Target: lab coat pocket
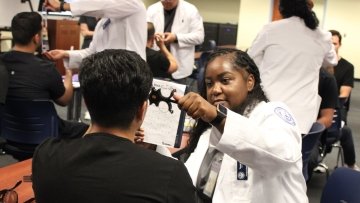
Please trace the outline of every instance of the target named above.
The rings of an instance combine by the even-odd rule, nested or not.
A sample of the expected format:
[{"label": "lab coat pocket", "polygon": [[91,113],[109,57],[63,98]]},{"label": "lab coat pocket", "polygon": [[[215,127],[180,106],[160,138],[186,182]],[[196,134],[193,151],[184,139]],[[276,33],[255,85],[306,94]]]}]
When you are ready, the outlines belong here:
[{"label": "lab coat pocket", "polygon": [[251,202],[250,199],[251,193],[250,182],[252,179],[252,173],[250,169],[248,172],[248,176],[247,180],[238,180],[238,174],[237,167],[238,169],[237,161],[226,155],[225,155],[222,163],[220,172],[217,184],[216,189],[223,197],[224,202]]}]

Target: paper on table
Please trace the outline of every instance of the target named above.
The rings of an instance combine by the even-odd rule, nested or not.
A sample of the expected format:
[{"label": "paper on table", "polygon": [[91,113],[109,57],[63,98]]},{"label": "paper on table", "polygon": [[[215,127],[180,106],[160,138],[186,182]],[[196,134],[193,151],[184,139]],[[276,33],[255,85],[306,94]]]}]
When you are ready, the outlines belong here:
[{"label": "paper on table", "polygon": [[[168,103],[161,101],[158,107],[154,104],[149,105],[146,113],[144,123],[143,121],[142,127],[145,133],[144,142],[171,147],[180,147],[185,117],[185,112],[180,110],[176,103],[171,103],[173,112],[172,114],[169,110]],[[156,90],[161,89],[161,92],[164,97],[168,97],[173,89],[175,89],[177,94],[184,95],[186,89],[186,85],[176,83],[162,80],[154,79],[153,82],[153,86]]]}]

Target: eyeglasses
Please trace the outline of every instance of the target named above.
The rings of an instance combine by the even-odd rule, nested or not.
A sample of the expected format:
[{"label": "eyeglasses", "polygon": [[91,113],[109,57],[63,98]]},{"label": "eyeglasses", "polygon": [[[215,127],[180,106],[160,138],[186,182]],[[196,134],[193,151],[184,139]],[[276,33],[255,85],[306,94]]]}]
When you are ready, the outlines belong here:
[{"label": "eyeglasses", "polygon": [[19,186],[22,182],[23,181],[18,181],[12,188],[8,189],[4,189],[0,191],[0,203],[18,203],[18,195],[16,191],[14,189]]}]

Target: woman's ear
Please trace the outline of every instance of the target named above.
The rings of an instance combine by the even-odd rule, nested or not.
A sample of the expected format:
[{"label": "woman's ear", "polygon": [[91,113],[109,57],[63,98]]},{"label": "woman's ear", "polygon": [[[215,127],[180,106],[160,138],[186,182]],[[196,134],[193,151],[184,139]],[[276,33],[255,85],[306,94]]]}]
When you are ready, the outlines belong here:
[{"label": "woman's ear", "polygon": [[250,75],[247,77],[247,88],[249,92],[253,90],[255,83],[255,79],[253,75],[252,74],[248,74]]}]

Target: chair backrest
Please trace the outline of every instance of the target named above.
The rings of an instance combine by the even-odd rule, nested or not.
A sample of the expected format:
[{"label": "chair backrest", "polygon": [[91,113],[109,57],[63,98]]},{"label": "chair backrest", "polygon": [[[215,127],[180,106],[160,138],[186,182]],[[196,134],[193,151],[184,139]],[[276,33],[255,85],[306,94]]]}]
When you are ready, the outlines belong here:
[{"label": "chair backrest", "polygon": [[332,125],[327,129],[326,140],[326,145],[329,146],[334,143],[338,140],[339,140],[340,136],[341,122],[341,113],[339,108],[336,108],[334,111],[333,119],[332,121]]},{"label": "chair backrest", "polygon": [[319,138],[324,131],[325,130],[325,126],[323,124],[316,122],[312,125],[312,126],[309,133],[303,137],[302,142],[302,150],[303,170],[303,174],[306,181],[307,181],[309,176],[308,173],[308,165],[310,158],[310,156],[315,146],[317,146],[316,143],[318,142]]},{"label": "chair backrest", "polygon": [[342,122],[342,113],[341,109],[345,100],[344,98],[340,98],[338,102],[339,102],[338,107],[335,108],[333,117],[332,124],[326,131],[326,146],[329,147],[333,144],[339,140],[341,134]]},{"label": "chair backrest", "polygon": [[54,105],[51,101],[47,100],[9,100],[9,98],[6,102],[3,116],[2,121],[2,137],[8,141],[13,142],[24,144],[38,144],[48,137],[56,137],[58,134],[58,119],[56,111]]},{"label": "chair backrest", "polygon": [[335,170],[328,179],[326,184],[322,192],[321,203],[351,203],[360,202],[360,172],[348,168],[340,167]]},{"label": "chair backrest", "polygon": [[208,56],[213,52],[211,51],[206,51],[208,52],[203,52],[200,57],[199,61],[199,65],[198,69],[199,69],[197,77],[198,88],[199,92],[202,90],[204,81],[204,75],[205,67],[207,60]]}]

